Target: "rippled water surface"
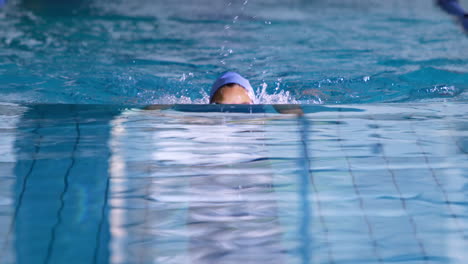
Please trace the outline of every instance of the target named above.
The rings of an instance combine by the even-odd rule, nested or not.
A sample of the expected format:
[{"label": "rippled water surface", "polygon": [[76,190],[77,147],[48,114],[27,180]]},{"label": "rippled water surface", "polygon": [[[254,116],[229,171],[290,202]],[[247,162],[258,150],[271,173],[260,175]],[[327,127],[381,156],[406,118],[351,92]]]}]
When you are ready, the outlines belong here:
[{"label": "rippled water surface", "polygon": [[[236,70],[248,77],[260,95],[262,103],[354,103],[435,100],[465,100],[468,80],[468,39],[451,19],[427,0],[404,1],[355,0],[273,1],[262,0],[224,1],[201,0],[197,1],[120,1],[94,0],[82,8],[75,0],[66,5],[53,8],[32,0],[19,1],[11,0],[0,11],[0,95],[3,101],[21,103],[138,103],[207,103],[206,94],[217,75],[226,70]],[[468,2],[461,1],[468,7]]]},{"label": "rippled water surface", "polygon": [[468,208],[467,200],[468,162],[467,106],[463,103],[401,104],[373,105],[302,106],[305,116],[277,114],[270,104],[261,107],[241,106],[178,106],[165,110],[145,110],[107,105],[0,105],[0,259],[0,263],[337,263],[419,263],[462,264],[467,260]]}]

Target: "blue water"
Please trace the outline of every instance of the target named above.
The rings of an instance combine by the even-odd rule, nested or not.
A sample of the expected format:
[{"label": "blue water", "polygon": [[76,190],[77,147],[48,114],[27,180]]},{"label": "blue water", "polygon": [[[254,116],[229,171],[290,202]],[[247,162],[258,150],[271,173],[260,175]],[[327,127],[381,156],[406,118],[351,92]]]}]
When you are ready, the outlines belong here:
[{"label": "blue water", "polygon": [[214,106],[210,112],[200,112],[204,107],[191,108],[197,112],[166,110],[145,110],[107,105],[0,105],[2,155],[0,159],[0,263],[331,263],[414,263],[463,264],[467,260],[468,208],[467,200],[468,172],[467,108],[465,103],[417,104],[400,104],[391,105],[329,106],[302,106],[305,116],[276,114],[269,105],[251,114],[220,111],[223,106]]},{"label": "blue water", "polygon": [[[451,18],[433,6],[432,1],[323,0],[161,1],[52,1],[54,5],[45,5],[36,0],[9,1],[0,11],[0,264],[162,263],[214,263],[349,264],[353,263],[466,264],[468,229],[468,97],[468,38]],[[207,105],[209,88],[216,77],[225,70],[236,70],[250,79],[262,105]],[[303,114],[288,114],[288,110],[301,110]]]},{"label": "blue water", "polygon": [[[206,103],[210,86],[220,73],[227,70],[235,70],[249,78],[264,103],[338,103],[407,102],[437,99],[466,100],[468,52],[468,39],[450,17],[426,0],[404,1],[355,0],[343,2],[339,0],[290,1],[251,0],[245,1],[143,1],[115,1],[95,0],[85,8],[78,8],[77,0],[69,1],[71,10],[64,7],[47,8],[33,0],[18,1],[12,0],[0,12],[0,93],[3,101],[19,103],[92,103],[132,104],[163,103]],[[468,1],[461,2],[468,8]]]}]

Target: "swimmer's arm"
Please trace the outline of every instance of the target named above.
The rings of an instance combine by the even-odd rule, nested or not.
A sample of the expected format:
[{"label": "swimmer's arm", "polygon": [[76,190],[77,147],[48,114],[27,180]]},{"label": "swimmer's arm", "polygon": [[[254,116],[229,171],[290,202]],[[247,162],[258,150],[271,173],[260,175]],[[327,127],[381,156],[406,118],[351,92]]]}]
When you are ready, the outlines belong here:
[{"label": "swimmer's arm", "polygon": [[302,116],[304,113],[300,105],[292,104],[279,104],[277,105],[273,105],[273,107],[278,113],[285,114],[294,114],[300,116]]},{"label": "swimmer's arm", "polygon": [[174,105],[163,105],[158,104],[154,105],[150,105],[143,108],[145,110],[165,110],[169,109]]},{"label": "swimmer's arm", "polygon": [[[300,105],[290,104],[279,104],[275,105],[272,105],[275,110],[279,113],[284,114],[291,114],[302,115],[304,114]],[[143,108],[145,110],[165,110],[169,109],[174,106],[172,105],[162,105],[156,104],[158,105],[150,105]]]},{"label": "swimmer's arm", "polygon": [[[300,105],[288,104],[278,104],[276,105],[272,105],[275,110],[280,114],[291,115],[302,116],[304,113]],[[213,121],[210,119],[203,118],[197,117],[198,118],[190,117],[186,117],[178,115],[172,115],[168,113],[165,113],[157,111],[157,115],[169,117],[176,119],[188,120],[193,121]],[[160,110],[160,111],[169,109],[173,107],[173,105],[150,105],[143,108],[143,110]],[[279,120],[292,117],[288,116],[283,116],[279,115],[277,116],[271,116],[267,118],[254,119],[250,121],[258,121]],[[236,123],[239,121],[231,121],[227,123]]]}]

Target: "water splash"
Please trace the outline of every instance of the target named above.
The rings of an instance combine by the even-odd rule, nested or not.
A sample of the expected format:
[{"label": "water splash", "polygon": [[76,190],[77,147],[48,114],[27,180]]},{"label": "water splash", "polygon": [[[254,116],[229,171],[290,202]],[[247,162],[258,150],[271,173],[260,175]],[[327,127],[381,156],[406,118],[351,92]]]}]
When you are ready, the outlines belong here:
[{"label": "water splash", "polygon": [[270,94],[267,92],[268,84],[264,82],[259,87],[256,92],[258,101],[261,104],[298,104],[299,102],[293,97],[289,91],[282,90],[281,91],[279,87],[281,83],[280,79],[277,83],[277,87],[275,88],[275,92]]},{"label": "water splash", "polygon": [[456,96],[460,94],[464,91],[464,89],[451,85],[435,85],[435,86],[427,88],[415,89],[410,92],[410,96],[414,99],[433,98],[437,98],[452,97]]},{"label": "water splash", "polygon": [[[141,94],[139,96],[149,98],[145,101],[150,104],[209,104],[209,96],[204,89],[200,89],[199,93],[202,98],[191,98],[190,96],[182,95],[180,96],[167,94],[159,97],[156,97],[149,94]],[[289,91],[282,90],[272,93],[268,93],[266,90],[267,85],[265,82],[257,91],[258,104],[297,104],[302,103],[293,97]],[[319,102],[311,102],[314,103],[321,103]]]}]

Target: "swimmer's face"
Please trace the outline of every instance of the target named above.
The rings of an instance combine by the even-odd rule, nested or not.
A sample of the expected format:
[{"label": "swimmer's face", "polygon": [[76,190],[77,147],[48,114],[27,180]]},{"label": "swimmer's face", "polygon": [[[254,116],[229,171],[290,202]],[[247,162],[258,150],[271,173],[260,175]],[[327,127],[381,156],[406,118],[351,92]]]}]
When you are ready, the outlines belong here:
[{"label": "swimmer's face", "polygon": [[251,104],[253,103],[246,90],[241,86],[237,84],[229,84],[220,88],[214,95],[210,103],[223,104]]}]

